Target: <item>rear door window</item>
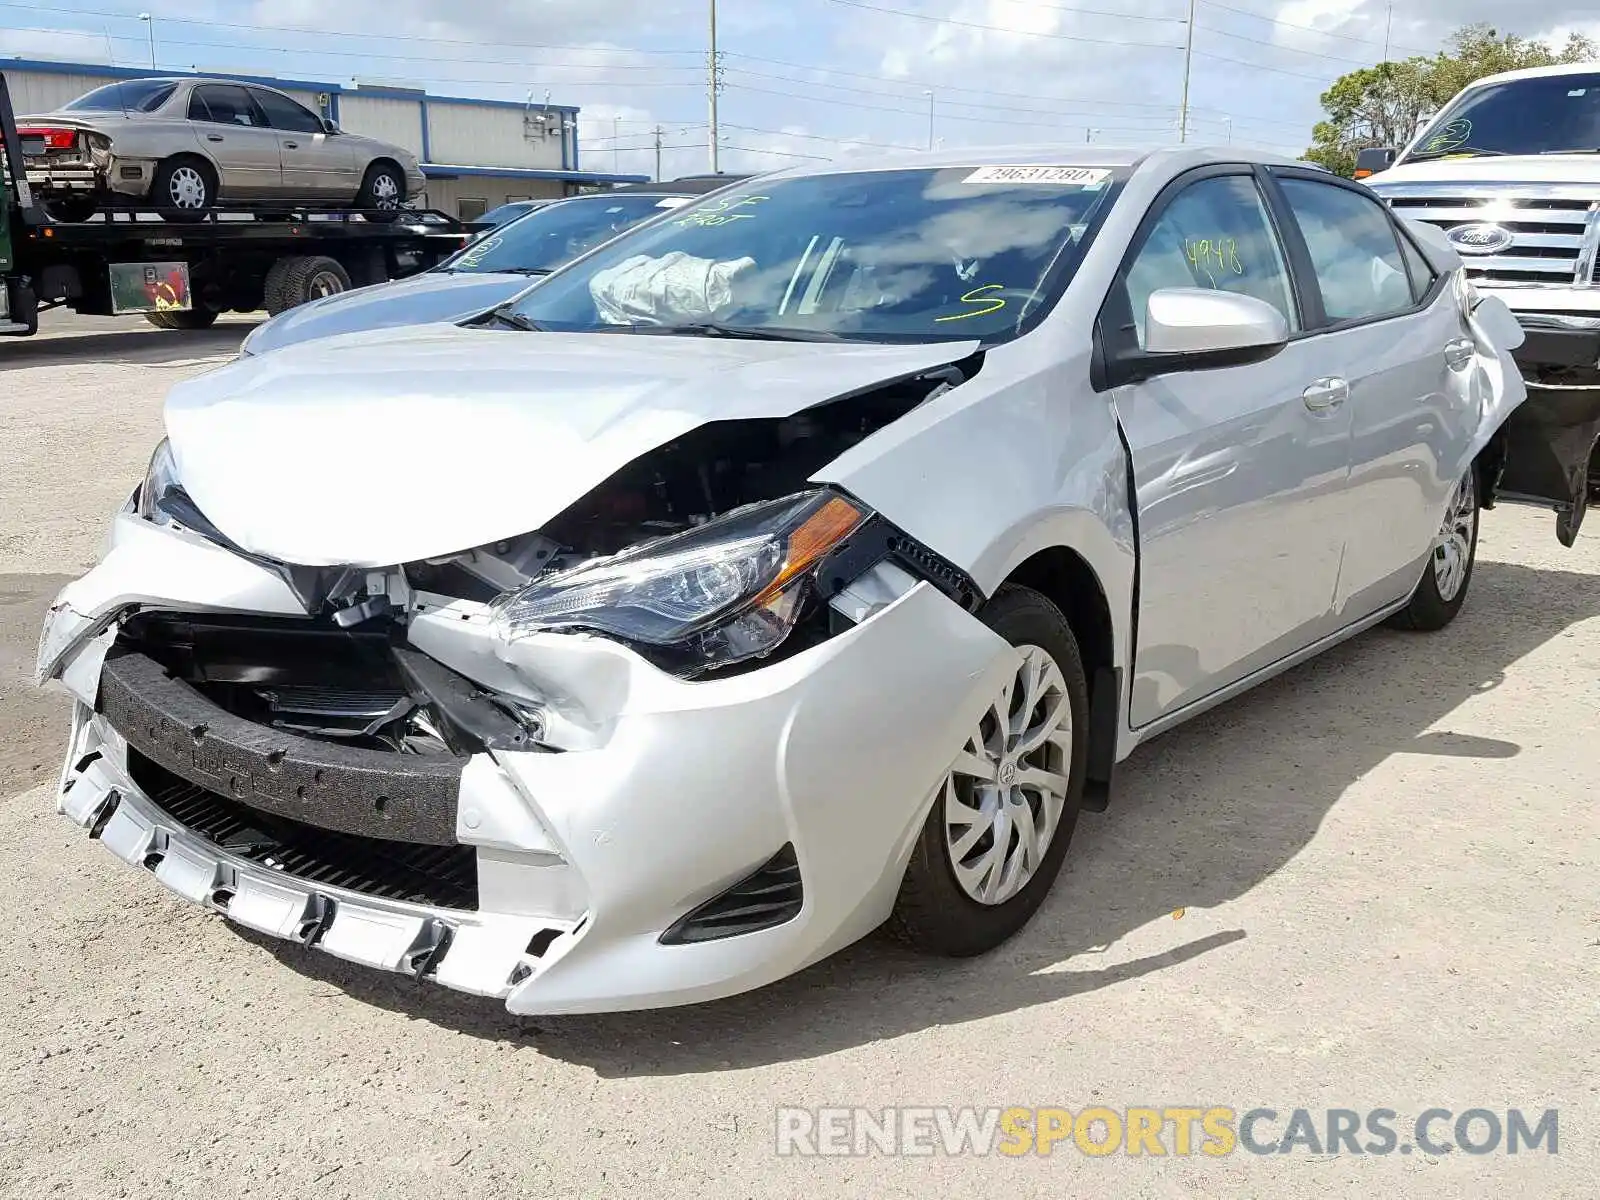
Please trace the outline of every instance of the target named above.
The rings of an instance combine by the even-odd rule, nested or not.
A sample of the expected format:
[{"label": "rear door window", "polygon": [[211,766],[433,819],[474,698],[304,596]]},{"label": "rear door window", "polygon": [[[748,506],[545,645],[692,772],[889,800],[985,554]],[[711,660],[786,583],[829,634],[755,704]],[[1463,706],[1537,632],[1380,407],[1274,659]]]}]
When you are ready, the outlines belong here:
[{"label": "rear door window", "polygon": [[1286,199],[1305,240],[1313,265],[1329,324],[1396,316],[1415,307],[1416,301],[1410,276],[1391,217],[1378,200],[1351,188],[1304,178],[1285,178],[1280,181]]}]

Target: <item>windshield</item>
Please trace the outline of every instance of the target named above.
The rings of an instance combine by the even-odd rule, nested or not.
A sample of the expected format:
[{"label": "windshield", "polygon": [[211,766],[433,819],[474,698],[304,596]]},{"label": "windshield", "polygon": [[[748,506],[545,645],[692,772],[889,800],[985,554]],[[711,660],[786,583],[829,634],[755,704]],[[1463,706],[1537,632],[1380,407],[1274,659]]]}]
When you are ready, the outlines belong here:
[{"label": "windshield", "polygon": [[127,111],[150,112],[158,108],[171,96],[177,84],[172,80],[146,80],[125,81],[100,87],[66,104],[61,111]]},{"label": "windshield", "polygon": [[567,331],[701,327],[713,322],[725,331],[795,330],[865,340],[997,340],[1017,336],[1025,318],[1043,310],[1064,287],[1073,256],[1067,256],[1110,191],[1111,169],[1076,167],[967,167],[825,174],[749,182],[721,191],[576,263],[515,302],[514,316],[541,329]]},{"label": "windshield", "polygon": [[577,198],[537,208],[494,229],[439,266],[442,271],[547,273],[636,224],[685,202],[684,198],[647,195]]},{"label": "windshield", "polygon": [[1600,73],[1528,78],[1469,90],[1432,123],[1405,161],[1457,155],[1504,154],[1546,154],[1567,151],[1587,152],[1600,151]]}]

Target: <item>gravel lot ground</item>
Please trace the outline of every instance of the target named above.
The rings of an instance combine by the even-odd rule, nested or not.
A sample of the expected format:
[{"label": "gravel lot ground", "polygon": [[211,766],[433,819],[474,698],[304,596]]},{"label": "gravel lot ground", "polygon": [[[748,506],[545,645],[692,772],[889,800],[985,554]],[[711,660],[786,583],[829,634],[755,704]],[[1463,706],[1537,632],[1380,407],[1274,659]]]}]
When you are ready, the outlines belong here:
[{"label": "gravel lot ground", "polygon": [[[1600,517],[1573,551],[1558,546],[1549,514],[1510,509],[1488,514],[1472,596],[1462,620],[1441,636],[1373,632],[1148,746],[1127,765],[1118,804],[1081,822],[1067,871],[1035,923],[997,955],[957,965],[915,959],[872,939],[790,981],[726,1003],[653,1014],[519,1022],[493,1007],[237,932],[118,863],[52,811],[65,704],[28,686],[39,617],[53,592],[95,558],[106,517],[136,480],[155,440],[166,387],[231,355],[245,322],[194,336],[71,318],[35,340],[0,346],[0,827],[0,1195],[74,1196],[679,1196],[1594,1196],[1600,1164],[1600,707]],[[1559,1109],[1559,1154],[1323,1155],[1086,1158],[1066,1142],[1050,1157],[790,1159],[774,1155],[774,1107],[782,1105],[1269,1106],[1276,1138],[1294,1108],[1397,1109],[1402,1133],[1424,1108]]]}]

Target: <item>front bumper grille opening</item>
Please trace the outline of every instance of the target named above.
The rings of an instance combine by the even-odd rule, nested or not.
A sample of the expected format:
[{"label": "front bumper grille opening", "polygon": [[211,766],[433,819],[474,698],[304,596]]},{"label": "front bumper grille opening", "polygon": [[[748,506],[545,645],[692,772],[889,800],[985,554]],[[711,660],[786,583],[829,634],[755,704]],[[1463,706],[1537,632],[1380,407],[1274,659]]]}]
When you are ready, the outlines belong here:
[{"label": "front bumper grille opening", "polygon": [[761,868],[723,893],[693,910],[661,935],[660,942],[666,945],[690,944],[715,940],[774,928],[798,917],[803,905],[803,885],[793,844],[786,844]]},{"label": "front bumper grille opening", "polygon": [[468,911],[478,908],[476,854],[472,847],[413,844],[335,832],[259,811],[187,781],[129,747],[128,755],[129,776],[145,795],[176,822],[233,855],[318,886],[334,888],[383,899]]}]

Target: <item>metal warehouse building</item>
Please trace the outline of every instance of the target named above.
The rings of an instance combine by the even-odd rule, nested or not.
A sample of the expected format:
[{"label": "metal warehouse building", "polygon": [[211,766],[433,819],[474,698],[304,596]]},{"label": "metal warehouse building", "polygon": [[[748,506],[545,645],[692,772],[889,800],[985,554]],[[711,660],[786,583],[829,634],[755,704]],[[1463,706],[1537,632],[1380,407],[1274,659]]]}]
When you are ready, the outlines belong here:
[{"label": "metal warehouse building", "polygon": [[409,149],[418,157],[429,186],[415,203],[470,220],[509,200],[561,196],[622,183],[643,181],[646,177],[580,170],[576,106],[428,95],[423,89],[379,85],[341,84],[246,74],[139,69],[20,58],[0,60],[18,113],[47,112],[111,80],[191,75],[242,80],[275,87],[338,122],[347,131],[381,138]]}]

